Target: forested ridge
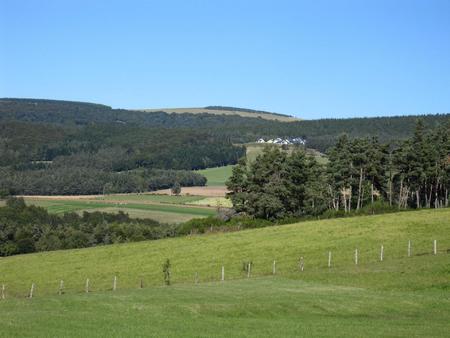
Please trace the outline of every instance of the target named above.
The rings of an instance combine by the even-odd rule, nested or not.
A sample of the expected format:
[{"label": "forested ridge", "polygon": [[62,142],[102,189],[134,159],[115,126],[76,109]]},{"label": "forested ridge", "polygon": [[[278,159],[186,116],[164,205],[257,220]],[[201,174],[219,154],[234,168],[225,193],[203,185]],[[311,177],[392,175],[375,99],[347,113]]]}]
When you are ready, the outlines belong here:
[{"label": "forested ridge", "polygon": [[[89,194],[102,193],[105,189],[111,192],[134,192],[166,188],[178,183],[183,186],[206,184],[205,179],[188,171],[211,167],[234,164],[245,154],[244,143],[253,142],[260,138],[289,137],[302,137],[306,139],[307,146],[324,152],[330,149],[342,133],[346,133],[350,139],[376,136],[381,143],[397,143],[412,136],[417,116],[379,118],[331,119],[289,122],[270,121],[259,118],[206,114],[168,114],[164,112],[145,112],[115,109],[105,105],[79,102],[29,99],[0,99],[0,190],[13,194]],[[444,124],[450,115],[427,115],[420,117],[426,130]]]},{"label": "forested ridge", "polygon": [[305,120],[290,122],[283,122],[231,115],[175,113],[170,114],[163,112],[146,112],[121,109],[113,109],[107,106],[95,104],[50,100],[20,99],[0,99],[0,120],[2,124],[8,121],[35,122],[68,126],[84,126],[92,124],[104,124],[133,125],[145,128],[189,129],[197,131],[208,131],[211,135],[223,137],[235,143],[243,143],[252,142],[262,137],[268,138],[279,137],[293,137],[302,136],[306,138],[308,147],[316,149],[324,152],[334,144],[338,136],[345,133],[351,138],[356,137],[375,136],[379,138],[380,142],[385,142],[408,138],[413,134],[415,123],[420,118],[426,128],[433,128],[442,124],[449,118],[450,114],[435,114],[416,116],[404,116],[365,118],[333,119]]}]

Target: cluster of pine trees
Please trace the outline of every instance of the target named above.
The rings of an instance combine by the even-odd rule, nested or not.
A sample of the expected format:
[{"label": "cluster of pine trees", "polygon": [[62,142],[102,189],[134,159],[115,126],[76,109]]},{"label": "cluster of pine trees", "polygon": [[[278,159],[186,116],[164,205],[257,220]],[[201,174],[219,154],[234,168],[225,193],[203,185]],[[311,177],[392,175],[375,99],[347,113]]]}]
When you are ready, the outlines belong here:
[{"label": "cluster of pine trees", "polygon": [[235,210],[258,218],[273,219],[311,215],[318,215],[331,211],[347,213],[373,207],[381,204],[388,208],[439,208],[448,206],[450,182],[450,123],[427,132],[423,124],[419,121],[411,138],[397,144],[382,144],[375,138],[357,138],[351,139],[345,135],[340,136],[334,146],[328,151],[328,164],[320,164],[311,156],[306,154],[303,149],[296,149],[290,153],[276,147],[267,147],[253,163],[247,163],[243,160],[235,167],[227,185],[231,192],[230,196]]}]

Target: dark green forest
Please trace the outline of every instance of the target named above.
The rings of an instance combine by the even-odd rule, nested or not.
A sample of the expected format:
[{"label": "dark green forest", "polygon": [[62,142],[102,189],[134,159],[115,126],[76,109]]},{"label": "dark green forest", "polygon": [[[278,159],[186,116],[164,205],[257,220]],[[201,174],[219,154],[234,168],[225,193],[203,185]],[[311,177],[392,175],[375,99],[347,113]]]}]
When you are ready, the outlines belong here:
[{"label": "dark green forest", "polygon": [[282,122],[257,118],[228,115],[202,114],[182,114],[159,112],[147,112],[118,109],[114,109],[108,106],[95,104],[64,101],[27,99],[0,99],[0,122],[13,121],[40,123],[63,126],[85,126],[95,124],[112,124],[150,128],[181,129],[207,132],[215,137],[221,137],[236,144],[252,142],[262,137],[268,138],[281,137],[295,137],[302,136],[306,138],[308,147],[324,152],[334,144],[336,140],[341,134],[346,133],[350,138],[377,136],[382,143],[408,138],[412,136],[415,124],[418,118],[422,120],[426,128],[434,128],[444,123],[449,118],[450,114],[413,116],[408,116],[365,118],[333,119],[305,120],[290,122]]},{"label": "dark green forest", "polygon": [[25,205],[24,199],[16,198],[8,198],[5,207],[0,207],[0,256],[8,256],[16,254],[63,249],[81,248],[107,244],[156,239],[175,236],[177,228],[167,225],[162,225],[155,221],[147,219],[131,219],[128,215],[121,212],[117,214],[112,214],[97,212],[85,212],[81,215],[74,213],[67,213],[62,216],[51,215],[44,208]]},{"label": "dark green forest", "polygon": [[290,154],[277,147],[266,147],[256,160],[250,163],[243,160],[233,169],[233,174],[227,183],[234,209],[238,212],[260,218],[271,220],[312,215],[317,216],[331,214],[336,216],[362,210],[384,208],[391,210],[411,208],[434,208],[449,207],[450,175],[450,121],[430,131],[426,129],[422,121],[418,121],[413,136],[396,144],[381,143],[376,137],[368,138],[350,138],[345,134],[339,137],[335,145],[328,150],[328,164],[320,164],[303,150],[299,148]]},{"label": "dark green forest", "polygon": [[[331,119],[289,122],[270,121],[259,118],[205,114],[168,114],[164,112],[148,112],[114,109],[105,105],[77,102],[29,99],[0,99],[0,190],[12,194],[92,194],[101,193],[105,190],[112,192],[136,192],[172,187],[176,182],[183,186],[204,185],[207,181],[198,174],[188,173],[192,170],[234,164],[245,154],[244,142],[253,142],[261,137],[304,137],[308,147],[325,152],[331,148],[342,133],[346,133],[350,139],[365,137],[377,137],[380,143],[398,143],[413,135],[416,116],[380,118],[364,118],[335,120]],[[421,117],[425,130],[444,124],[449,115],[428,115]]]}]

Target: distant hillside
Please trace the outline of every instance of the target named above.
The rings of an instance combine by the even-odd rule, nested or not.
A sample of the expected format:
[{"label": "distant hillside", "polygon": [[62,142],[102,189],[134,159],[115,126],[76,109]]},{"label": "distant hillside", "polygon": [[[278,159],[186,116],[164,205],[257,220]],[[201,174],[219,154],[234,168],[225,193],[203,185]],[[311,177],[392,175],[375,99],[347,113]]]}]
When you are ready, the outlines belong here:
[{"label": "distant hillside", "polygon": [[188,171],[235,164],[246,152],[244,145],[262,138],[285,138],[300,137],[306,141],[306,147],[325,152],[334,145],[340,134],[346,133],[350,138],[363,137],[377,137],[381,143],[394,143],[412,136],[417,119],[422,119],[425,128],[433,128],[449,122],[450,115],[435,115],[368,118],[281,121],[276,119],[254,118],[258,113],[243,111],[253,117],[234,114],[216,114],[227,107],[211,109],[209,113],[199,114],[194,113],[174,114],[158,111],[152,113],[111,108],[105,105],[77,102],[29,99],[0,99],[0,191],[24,194],[83,194],[101,193],[106,188],[112,192],[135,192],[168,188],[177,180],[185,186],[197,185],[203,178],[190,175]]},{"label": "distant hillside", "polygon": [[[90,142],[86,137],[96,138],[94,149],[98,149],[106,140],[116,146],[115,141],[108,141],[112,138],[117,139],[119,135],[156,135],[152,130],[156,128],[158,136],[162,131],[167,135],[175,135],[189,131],[189,135],[199,135],[192,140],[201,145],[201,136],[205,134],[236,144],[254,142],[260,138],[299,137],[306,139],[306,146],[324,152],[332,145],[340,134],[346,133],[350,137],[378,137],[381,142],[393,142],[411,137],[416,121],[421,118],[426,128],[434,128],[450,120],[450,114],[437,114],[366,118],[302,120],[288,117],[280,117],[275,114],[228,107],[185,108],[166,109],[166,112],[159,110],[151,110],[151,114],[145,111],[114,109],[105,105],[65,101],[29,99],[9,99],[0,99],[0,127],[4,126],[0,139],[6,136],[19,144],[23,143],[18,136],[29,138],[33,133],[37,140],[44,140],[55,134],[55,127],[76,128],[77,135],[81,128],[92,129],[94,124],[105,134],[101,137],[90,134],[77,136],[76,147],[86,147],[83,143]],[[58,137],[59,142],[74,143],[73,137],[64,132],[65,137]],[[264,114],[272,119],[254,118],[259,114]],[[39,142],[31,144],[34,149],[44,146]],[[173,142],[171,138],[165,138],[166,147]],[[47,143],[45,153],[54,146]],[[15,125],[13,129],[5,127],[7,123]],[[29,124],[40,123],[40,128],[34,127]],[[123,137],[122,147],[128,141]],[[281,122],[283,118],[292,122]],[[109,135],[114,131],[115,135]],[[32,133],[26,132],[31,129]]]},{"label": "distant hillside", "polygon": [[143,109],[140,111],[151,112],[158,112],[163,111],[169,113],[173,113],[182,114],[186,113],[195,114],[203,114],[226,115],[235,115],[243,117],[261,118],[267,120],[275,120],[283,122],[289,122],[298,121],[299,119],[292,116],[282,114],[263,111],[249,109],[224,106],[208,106],[201,108],[171,108],[149,109]]}]

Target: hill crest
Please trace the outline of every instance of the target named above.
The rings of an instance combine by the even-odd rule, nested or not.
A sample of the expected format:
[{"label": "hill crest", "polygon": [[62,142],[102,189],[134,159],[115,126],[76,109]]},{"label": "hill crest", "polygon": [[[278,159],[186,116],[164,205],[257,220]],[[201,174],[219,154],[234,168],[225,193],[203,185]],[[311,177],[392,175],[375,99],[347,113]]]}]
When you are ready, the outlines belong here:
[{"label": "hill crest", "polygon": [[236,115],[244,117],[260,118],[267,120],[277,120],[283,122],[289,122],[298,121],[301,120],[293,116],[271,112],[256,110],[245,108],[241,108],[225,106],[208,106],[204,107],[178,108],[167,108],[145,109],[138,109],[139,111],[150,112],[161,112],[181,114],[187,113],[192,114],[202,114],[225,115]]}]

